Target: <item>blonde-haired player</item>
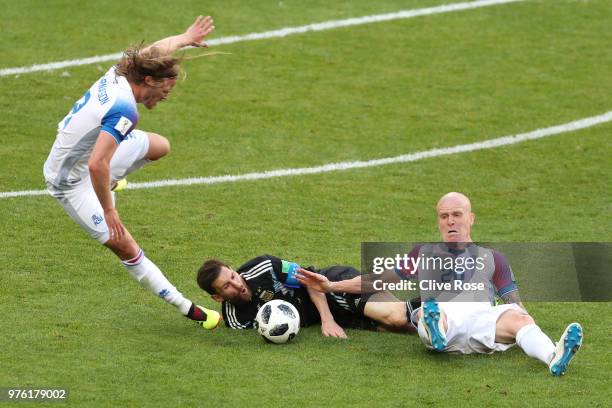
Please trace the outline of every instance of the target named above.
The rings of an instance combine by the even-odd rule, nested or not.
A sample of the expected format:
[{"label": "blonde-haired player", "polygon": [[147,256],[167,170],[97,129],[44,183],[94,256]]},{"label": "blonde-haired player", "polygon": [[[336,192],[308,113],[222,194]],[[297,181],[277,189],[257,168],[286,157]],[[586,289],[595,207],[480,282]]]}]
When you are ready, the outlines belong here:
[{"label": "blonde-haired player", "polygon": [[137,106],[139,102],[150,110],[167,97],[178,80],[180,58],[171,54],[185,46],[207,46],[202,41],[214,29],[212,17],[199,16],[184,33],[162,39],[147,47],[136,46],[126,51],[122,59],[91,86],[58,125],[57,136],[44,167],[44,174],[49,192],[73,219],[92,237],[115,253],[120,259],[130,275],[144,288],[177,308],[179,312],[208,329],[216,328],[220,320],[219,313],[196,305],[182,295],[167,279],[157,266],[148,258],[122,223],[114,203],[114,194],[110,188],[128,175],[148,163],[159,159],[169,153],[170,145],[166,138],[157,134],[136,129],[139,117]]}]

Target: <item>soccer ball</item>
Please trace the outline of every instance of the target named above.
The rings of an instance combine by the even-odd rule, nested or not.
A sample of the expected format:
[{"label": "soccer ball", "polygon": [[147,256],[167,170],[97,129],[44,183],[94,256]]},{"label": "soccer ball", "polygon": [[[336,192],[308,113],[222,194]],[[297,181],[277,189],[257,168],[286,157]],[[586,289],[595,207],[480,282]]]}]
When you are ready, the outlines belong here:
[{"label": "soccer ball", "polygon": [[277,299],[266,303],[259,309],[255,319],[255,326],[263,338],[270,342],[280,344],[285,343],[291,340],[298,334],[300,325],[300,317],[296,308],[288,302]]}]

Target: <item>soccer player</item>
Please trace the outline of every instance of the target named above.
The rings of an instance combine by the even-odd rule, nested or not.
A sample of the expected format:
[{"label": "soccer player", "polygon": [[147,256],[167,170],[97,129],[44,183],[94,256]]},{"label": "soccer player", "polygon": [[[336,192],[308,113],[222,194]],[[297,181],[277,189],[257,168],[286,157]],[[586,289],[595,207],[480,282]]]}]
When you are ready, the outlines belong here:
[{"label": "soccer player", "polygon": [[[411,311],[420,306],[420,301],[416,299],[410,302],[399,302],[388,292],[373,295],[359,295],[337,292],[324,296],[321,292],[308,288],[304,289],[295,278],[296,270],[302,270],[297,264],[269,255],[262,255],[250,260],[235,271],[224,263],[213,259],[206,261],[197,272],[197,284],[215,300],[222,303],[222,315],[227,326],[234,329],[247,329],[252,327],[259,308],[272,299],[279,299],[287,301],[294,305],[299,312],[301,324],[305,326],[321,323],[322,335],[345,338],[343,327],[370,329],[381,329],[399,332],[414,332],[414,327],[408,320]],[[336,265],[319,270],[309,267],[314,274],[320,274],[331,282],[342,281],[353,278],[360,273],[352,267]]]},{"label": "soccer player", "polygon": [[[571,323],[565,330],[556,346],[535,322],[522,305],[510,266],[504,256],[496,251],[480,247],[472,243],[471,232],[475,217],[471,210],[470,200],[463,194],[452,192],[443,196],[436,206],[438,226],[442,240],[447,248],[446,254],[451,254],[455,259],[471,257],[477,253],[490,260],[479,274],[485,278],[488,293],[499,295],[505,304],[496,306],[493,295],[488,302],[440,302],[433,299],[424,300],[422,307],[412,313],[418,316],[418,333],[427,348],[442,352],[491,354],[496,351],[504,351],[516,344],[528,355],[545,363],[553,376],[564,375],[568,365],[582,344],[583,332],[579,323]],[[342,290],[358,294],[362,284],[362,276],[343,282],[329,282],[323,277],[303,270],[296,278],[303,284],[323,292]],[[424,254],[432,254],[435,249],[433,245],[416,246],[410,253],[410,258],[415,259]],[[400,272],[402,278],[409,279],[420,271],[407,269]],[[450,271],[457,277],[465,275],[456,271]]]},{"label": "soccer player", "polygon": [[162,39],[147,47],[138,46],[127,49],[118,64],[112,67],[87,90],[58,125],[57,136],[50,153],[44,165],[44,174],[49,192],[72,218],[91,236],[116,254],[132,277],[144,288],[177,308],[179,312],[208,329],[216,328],[220,319],[219,313],[196,305],[182,295],[167,279],[155,264],[147,257],[123,224],[115,207],[113,189],[129,174],[148,163],[159,159],[170,152],[170,144],[166,138],[157,134],[135,129],[139,118],[137,104],[141,103],[148,109],[154,108],[159,102],[164,101],[177,82],[181,59],[171,54],[185,46],[207,47],[203,39],[214,30],[212,17],[199,16],[184,33]]}]

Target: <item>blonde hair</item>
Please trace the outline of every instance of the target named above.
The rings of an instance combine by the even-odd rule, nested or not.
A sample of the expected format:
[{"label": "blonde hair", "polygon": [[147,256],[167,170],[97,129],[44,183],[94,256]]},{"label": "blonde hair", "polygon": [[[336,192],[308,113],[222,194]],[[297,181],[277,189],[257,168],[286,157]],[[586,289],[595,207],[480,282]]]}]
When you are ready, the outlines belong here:
[{"label": "blonde hair", "polygon": [[156,47],[151,47],[145,50],[144,44],[141,44],[131,47],[125,51],[121,59],[115,68],[116,74],[126,77],[130,83],[143,84],[145,76],[150,76],[157,80],[168,78],[177,79],[180,73],[180,63],[184,58],[162,53],[160,49]]}]

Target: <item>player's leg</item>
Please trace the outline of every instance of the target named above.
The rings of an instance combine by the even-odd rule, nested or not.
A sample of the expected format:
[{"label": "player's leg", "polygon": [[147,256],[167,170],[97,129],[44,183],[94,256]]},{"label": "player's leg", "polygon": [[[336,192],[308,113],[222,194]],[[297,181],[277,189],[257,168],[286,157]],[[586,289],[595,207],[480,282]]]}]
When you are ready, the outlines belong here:
[{"label": "player's leg", "polygon": [[[506,311],[499,316],[496,323],[495,341],[499,343],[508,344],[515,343],[517,335],[524,327],[537,327],[532,317],[525,312],[512,309]],[[527,333],[524,330],[522,334]]]},{"label": "player's leg", "polygon": [[119,240],[111,240],[107,239],[103,244],[117,255],[132,278],[151,293],[162,298],[167,302],[176,307],[183,315],[187,315],[192,303],[182,295],[167,279],[156,265],[149,259],[145,256],[144,252],[135,241],[127,229],[123,237]]},{"label": "player's leg", "polygon": [[158,160],[167,155],[170,151],[170,142],[164,137],[154,133],[135,130],[130,133],[128,138],[120,144],[111,160],[111,181],[113,184],[123,179],[146,164]]},{"label": "player's leg", "polygon": [[420,337],[426,346],[430,346],[437,351],[442,352],[447,347],[448,343],[446,336],[448,329],[447,315],[440,309],[438,302],[433,299],[429,299],[424,301],[418,314],[419,318],[418,331]]},{"label": "player's leg", "polygon": [[200,306],[196,305],[188,299],[173,285],[169,281],[157,266],[150,259],[145,256],[144,252],[135,241],[127,229],[123,237],[119,240],[105,240],[104,245],[110,249],[121,259],[122,263],[132,278],[136,280],[141,286],[156,296],[160,297],[164,300],[178,309],[180,313],[187,317],[200,323],[204,328],[211,329],[217,327],[220,321],[220,315],[215,311],[206,309]]},{"label": "player's leg", "polygon": [[412,305],[408,302],[403,302],[387,291],[381,291],[362,298],[363,314],[370,319],[378,323],[383,330],[388,331],[404,333],[415,333],[415,328],[410,321],[410,315],[412,311]]},{"label": "player's leg", "polygon": [[582,343],[583,331],[581,326],[577,323],[570,324],[565,330],[556,347],[551,340],[537,325],[531,316],[516,310],[509,310],[500,316],[496,325],[496,342],[505,343],[511,343],[516,342],[524,351],[528,355],[539,360],[548,365],[550,373],[556,376],[564,374],[569,364],[579,349]]},{"label": "player's leg", "polygon": [[557,376],[564,375],[567,367],[581,346],[583,337],[583,330],[580,324],[576,323],[571,323],[565,330],[556,346],[555,351],[549,365],[549,370],[552,375]]},{"label": "player's leg", "polygon": [[495,341],[498,343],[509,344],[516,343],[526,354],[547,364],[549,363],[555,350],[555,346],[548,336],[540,329],[531,316],[522,311],[516,310],[509,310],[500,315],[496,323]]},{"label": "player's leg", "polygon": [[147,258],[127,230],[123,238],[117,242],[109,241],[109,232],[103,217],[104,213],[90,182],[86,181],[70,190],[54,195],[66,211],[90,236],[111,249],[121,260],[132,277],[144,287],[155,295],[161,297],[169,303],[173,305],[184,315],[198,321],[204,321],[203,326],[210,329],[217,326],[219,319],[219,314],[214,311],[202,310],[187,299],[170,283],[156,265]]}]

